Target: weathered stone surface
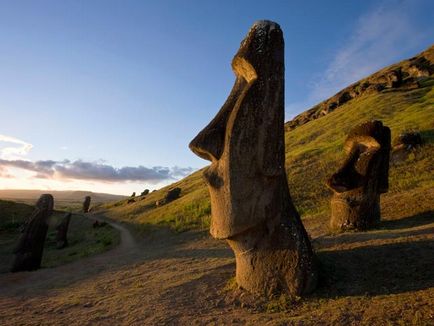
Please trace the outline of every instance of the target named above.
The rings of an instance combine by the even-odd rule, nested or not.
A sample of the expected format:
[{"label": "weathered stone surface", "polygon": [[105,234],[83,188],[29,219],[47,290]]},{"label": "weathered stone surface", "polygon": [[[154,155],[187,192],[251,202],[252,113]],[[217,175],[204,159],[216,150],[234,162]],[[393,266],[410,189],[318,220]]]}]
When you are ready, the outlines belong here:
[{"label": "weathered stone surface", "polygon": [[388,191],[388,180],[389,160],[391,145],[391,138],[390,129],[383,125],[381,121],[368,121],[357,126],[351,130],[344,144],[346,155],[344,162],[340,169],[327,180],[326,184],[334,192],[331,201],[331,214],[330,227],[335,230],[357,229],[362,230],[370,228],[380,221],[380,194]]},{"label": "weathered stone surface", "polygon": [[15,257],[11,270],[12,272],[25,271],[31,271],[40,268],[42,258],[43,250],[48,228],[48,220],[53,212],[54,201],[52,195],[48,194],[43,194],[38,200],[34,211],[24,226],[22,234],[14,251]]},{"label": "weathered stone surface", "polygon": [[200,157],[212,162],[211,166],[205,170],[204,175],[211,197],[212,219],[210,232],[215,238],[226,239],[234,251],[236,259],[236,279],[239,286],[251,292],[267,296],[280,292],[299,296],[314,290],[317,280],[314,257],[308,237],[290,197],[286,176],[284,154],[284,47],[283,34],[278,24],[267,21],[259,21],[253,25],[232,62],[232,68],[236,76],[235,84],[226,102],[213,120],[196,137],[190,144],[190,149]]},{"label": "weathered stone surface", "polygon": [[59,224],[56,228],[57,232],[56,239],[56,246],[59,250],[68,246],[67,234],[71,217],[71,213],[66,213]]},{"label": "weathered stone surface", "polygon": [[84,201],[83,204],[83,211],[84,213],[88,213],[90,210],[91,197],[90,196],[86,196]]},{"label": "weathered stone surface", "polygon": [[178,198],[179,198],[181,192],[181,188],[176,187],[168,191],[168,192],[165,197],[165,203],[168,203]]}]

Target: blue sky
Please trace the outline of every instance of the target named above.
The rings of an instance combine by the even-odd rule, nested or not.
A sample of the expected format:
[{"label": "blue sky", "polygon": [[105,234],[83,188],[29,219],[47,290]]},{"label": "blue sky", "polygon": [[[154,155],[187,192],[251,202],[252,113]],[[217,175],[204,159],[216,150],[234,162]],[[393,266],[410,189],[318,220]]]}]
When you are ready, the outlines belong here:
[{"label": "blue sky", "polygon": [[188,143],[216,114],[228,95],[235,78],[229,64],[252,23],[259,19],[275,20],[283,28],[286,45],[286,120],[331,96],[345,86],[387,65],[417,54],[434,42],[434,2],[429,0],[396,1],[118,1],[0,1],[0,188],[84,189],[120,193],[159,187],[207,164],[189,151]]}]

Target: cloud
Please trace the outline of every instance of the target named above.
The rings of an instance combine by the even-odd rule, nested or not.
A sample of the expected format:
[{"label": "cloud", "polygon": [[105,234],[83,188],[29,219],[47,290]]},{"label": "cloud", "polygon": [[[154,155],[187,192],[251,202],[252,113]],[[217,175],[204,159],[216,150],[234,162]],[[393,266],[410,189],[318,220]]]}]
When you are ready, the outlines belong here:
[{"label": "cloud", "polygon": [[28,153],[33,147],[33,145],[22,140],[13,137],[0,134],[0,158],[5,159],[16,159],[20,158]]},{"label": "cloud", "polygon": [[180,178],[190,174],[196,169],[190,168],[192,167],[183,168],[176,166],[172,168],[171,171],[172,176],[176,178]]},{"label": "cloud", "polygon": [[176,167],[171,168],[165,167],[156,167],[148,168],[143,166],[133,167],[128,167],[116,168],[107,164],[99,162],[86,162],[81,160],[73,161],[66,160],[60,161],[56,161],[48,160],[42,161],[12,160],[0,159],[0,171],[4,171],[6,167],[22,169],[35,172],[35,178],[56,179],[65,179],[88,180],[108,182],[117,182],[138,181],[143,182],[156,183],[167,180],[175,180],[186,176],[194,171],[192,167],[184,168]]},{"label": "cloud", "polygon": [[289,114],[297,114],[332,96],[345,87],[375,72],[384,67],[404,58],[409,53],[420,50],[419,46],[432,37],[433,32],[418,24],[418,14],[423,11],[426,3],[422,0],[408,1],[396,1],[392,0],[382,2],[376,5],[374,9],[360,16],[355,22],[351,35],[342,46],[338,47],[326,69],[312,78],[310,90],[305,100],[297,103],[289,103],[286,109]]}]

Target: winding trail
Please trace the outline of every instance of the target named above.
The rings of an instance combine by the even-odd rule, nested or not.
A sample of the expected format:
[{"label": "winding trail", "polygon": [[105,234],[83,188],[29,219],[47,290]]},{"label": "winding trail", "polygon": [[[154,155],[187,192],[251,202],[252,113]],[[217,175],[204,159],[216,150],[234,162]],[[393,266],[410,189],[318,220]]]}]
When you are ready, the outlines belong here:
[{"label": "winding trail", "polygon": [[73,262],[52,268],[43,268],[36,271],[30,272],[9,273],[0,275],[0,295],[6,293],[10,295],[18,294],[21,295],[50,287],[54,287],[58,284],[64,284],[66,279],[71,283],[93,275],[108,268],[112,268],[124,264],[138,256],[138,245],[131,233],[126,227],[119,223],[114,222],[102,216],[91,215],[75,214],[89,219],[96,220],[107,223],[120,232],[120,243],[114,248],[105,252],[80,259]]}]

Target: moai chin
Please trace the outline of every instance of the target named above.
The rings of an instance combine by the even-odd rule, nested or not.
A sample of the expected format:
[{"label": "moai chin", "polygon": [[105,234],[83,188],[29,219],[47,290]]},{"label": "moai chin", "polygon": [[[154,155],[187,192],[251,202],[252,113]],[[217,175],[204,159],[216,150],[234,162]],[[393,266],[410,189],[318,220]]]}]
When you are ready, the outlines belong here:
[{"label": "moai chin", "polygon": [[89,211],[91,201],[91,197],[90,196],[86,196],[84,201],[83,204],[83,211],[84,213],[88,213]]},{"label": "moai chin", "polygon": [[53,212],[54,201],[52,195],[48,194],[42,194],[36,204],[35,209],[24,226],[23,232],[14,251],[15,259],[11,270],[12,272],[25,271],[32,271],[40,268],[42,258],[43,250],[48,228],[48,220]]},{"label": "moai chin", "polygon": [[235,84],[227,100],[214,119],[194,139],[190,144],[190,149],[197,155],[212,162],[210,167],[205,170],[204,175],[210,192],[212,213],[211,228],[210,232],[216,239],[227,239],[236,256],[236,279],[239,286],[253,293],[269,296],[280,292],[298,296],[308,293],[316,287],[317,278],[314,257],[308,237],[290,197],[285,170],[284,135],[284,45],[283,34],[278,24],[268,21],[258,21],[252,27],[240,47],[232,62],[232,68],[236,76]]},{"label": "moai chin", "polygon": [[346,157],[340,169],[327,180],[326,184],[333,192],[331,203],[331,213],[330,226],[332,230],[345,230],[349,229],[364,230],[372,227],[380,221],[380,194],[388,191],[388,184],[389,157],[391,146],[391,133],[389,128],[383,125],[381,121],[374,120],[363,123],[353,128],[346,139],[344,146]]}]

